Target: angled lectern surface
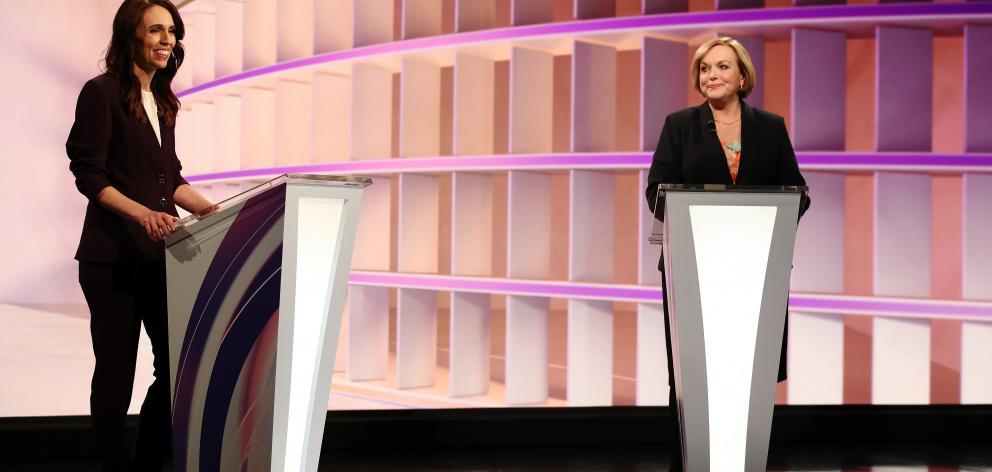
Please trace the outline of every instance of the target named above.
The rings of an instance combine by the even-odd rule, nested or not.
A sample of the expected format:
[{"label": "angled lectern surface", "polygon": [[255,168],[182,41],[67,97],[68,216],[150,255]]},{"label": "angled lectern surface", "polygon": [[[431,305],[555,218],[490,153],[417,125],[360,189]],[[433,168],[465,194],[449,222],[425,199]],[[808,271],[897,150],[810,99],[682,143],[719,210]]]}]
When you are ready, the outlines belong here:
[{"label": "angled lectern surface", "polygon": [[677,409],[682,438],[685,471],[757,472],[765,471],[795,240],[800,204],[805,187],[758,187],[711,185],[662,185],[658,188],[651,242],[662,245],[666,280],[665,293],[671,330]]},{"label": "angled lectern surface", "polygon": [[289,174],[274,179],[218,204],[210,214],[186,217],[166,242],[174,471],[316,471],[357,223],[363,188],[371,183],[371,178]]}]

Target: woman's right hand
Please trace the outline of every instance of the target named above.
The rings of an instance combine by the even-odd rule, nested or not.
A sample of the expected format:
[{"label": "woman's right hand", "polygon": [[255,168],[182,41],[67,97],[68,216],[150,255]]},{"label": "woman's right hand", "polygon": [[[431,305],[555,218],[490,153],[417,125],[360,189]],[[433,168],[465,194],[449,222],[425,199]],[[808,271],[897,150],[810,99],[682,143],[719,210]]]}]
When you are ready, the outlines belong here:
[{"label": "woman's right hand", "polygon": [[136,220],[143,228],[150,239],[157,241],[163,240],[171,234],[174,229],[174,225],[178,218],[163,212],[154,211],[147,208],[145,211],[139,214]]}]

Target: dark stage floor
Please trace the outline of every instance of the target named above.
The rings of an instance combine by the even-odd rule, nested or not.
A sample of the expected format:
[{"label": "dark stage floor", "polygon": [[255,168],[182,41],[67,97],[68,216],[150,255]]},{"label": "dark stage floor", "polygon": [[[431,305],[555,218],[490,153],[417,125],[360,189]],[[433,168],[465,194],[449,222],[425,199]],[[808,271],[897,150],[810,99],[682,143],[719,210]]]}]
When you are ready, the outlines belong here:
[{"label": "dark stage floor", "polygon": [[[477,472],[499,471],[623,472],[651,472],[668,470],[669,451],[666,446],[638,446],[634,447],[559,447],[490,449],[477,448],[461,449],[390,450],[331,452],[323,455],[319,471],[413,472],[422,471]],[[771,445],[769,471],[871,471],[874,466],[888,472],[901,471],[913,472],[992,471],[992,443],[926,443],[912,442],[890,443],[869,442],[855,443],[814,443],[782,442]],[[71,461],[42,461],[10,463],[0,460],[0,470],[12,472],[98,471],[97,464],[93,460]]]}]

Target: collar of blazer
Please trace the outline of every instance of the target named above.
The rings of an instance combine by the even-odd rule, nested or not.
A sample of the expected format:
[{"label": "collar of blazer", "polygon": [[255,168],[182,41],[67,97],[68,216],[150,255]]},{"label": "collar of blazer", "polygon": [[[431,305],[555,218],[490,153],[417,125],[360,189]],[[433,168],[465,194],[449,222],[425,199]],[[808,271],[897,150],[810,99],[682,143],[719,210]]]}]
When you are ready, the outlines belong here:
[{"label": "collar of blazer", "polygon": [[[754,110],[742,99],[740,100],[741,114],[741,160],[737,178],[737,185],[747,182],[742,178],[747,175],[749,170],[757,156],[756,115]],[[719,140],[715,131],[715,123],[712,111],[706,100],[696,107],[700,128],[703,132],[704,140],[707,144],[707,153],[716,161],[722,163],[726,173],[725,184],[734,185],[726,162],[726,158]]]}]

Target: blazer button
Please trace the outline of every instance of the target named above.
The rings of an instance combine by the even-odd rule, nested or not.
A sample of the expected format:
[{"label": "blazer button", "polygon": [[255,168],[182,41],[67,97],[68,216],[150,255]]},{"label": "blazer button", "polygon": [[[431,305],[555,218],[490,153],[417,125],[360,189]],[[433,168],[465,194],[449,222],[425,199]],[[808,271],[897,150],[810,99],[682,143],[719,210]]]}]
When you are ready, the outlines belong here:
[{"label": "blazer button", "polygon": [[161,173],[157,174],[157,182],[160,184],[165,184],[166,180],[166,177],[164,173]]},{"label": "blazer button", "polygon": [[159,202],[159,204],[161,208],[165,208],[167,205],[167,198],[163,196],[164,197],[160,197]]}]

